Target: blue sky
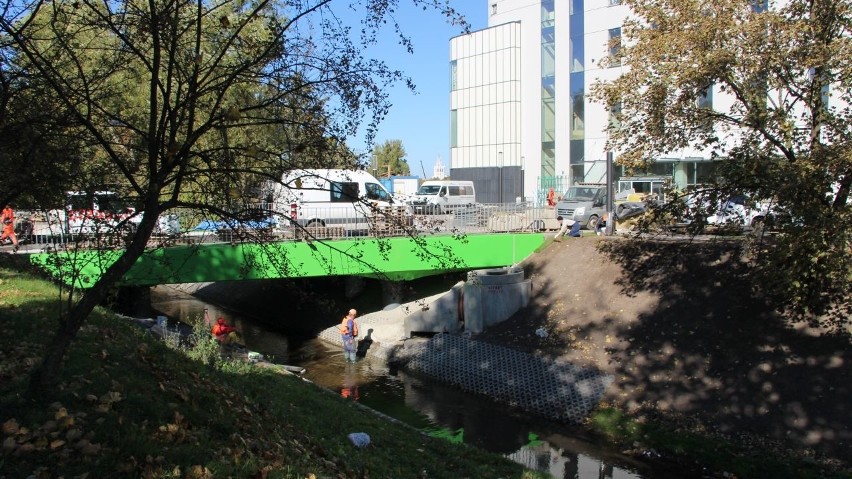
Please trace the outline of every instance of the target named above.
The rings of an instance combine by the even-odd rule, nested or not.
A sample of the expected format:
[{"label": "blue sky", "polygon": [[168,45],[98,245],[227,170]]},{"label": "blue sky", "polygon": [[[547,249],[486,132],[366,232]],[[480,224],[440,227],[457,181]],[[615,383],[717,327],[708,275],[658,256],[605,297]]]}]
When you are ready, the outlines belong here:
[{"label": "blue sky", "polygon": [[[390,100],[393,105],[388,116],[379,128],[375,144],[381,144],[388,140],[401,140],[412,175],[431,177],[435,161],[439,155],[445,167],[449,169],[449,39],[462,33],[461,27],[451,25],[438,12],[425,12],[402,0],[396,18],[413,43],[414,53],[409,54],[391,33],[382,38],[374,55],[385,62],[392,68],[399,69],[412,78],[418,90],[415,95],[403,85],[399,85],[391,92]],[[465,17],[472,31],[483,29],[487,26],[487,3],[482,0],[458,0],[451,5]]]}]

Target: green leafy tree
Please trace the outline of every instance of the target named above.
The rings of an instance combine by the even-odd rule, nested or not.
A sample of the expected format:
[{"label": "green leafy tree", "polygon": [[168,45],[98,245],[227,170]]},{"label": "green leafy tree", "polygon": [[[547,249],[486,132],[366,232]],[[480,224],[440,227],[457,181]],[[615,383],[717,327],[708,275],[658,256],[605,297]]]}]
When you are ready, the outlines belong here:
[{"label": "green leafy tree", "polygon": [[69,133],[79,126],[76,118],[56,100],[48,86],[14,64],[8,56],[10,52],[9,46],[0,44],[0,135],[0,156],[3,160],[4,170],[0,178],[0,204],[14,203],[16,207],[29,209],[41,204],[61,205],[62,191],[70,184],[79,170],[81,152],[84,147],[78,136]]},{"label": "green leafy tree", "polygon": [[[47,92],[76,123],[75,129],[89,154],[79,168],[84,179],[105,175],[122,185],[122,192],[134,198],[142,221],[120,250],[121,254],[91,288],[68,295],[69,307],[61,314],[55,336],[31,378],[30,388],[34,396],[48,391],[57,378],[62,359],[91,311],[108,297],[113,287],[145,252],[160,215],[174,208],[190,208],[208,217],[242,221],[254,219],[257,211],[247,206],[253,188],[263,181],[280,181],[281,171],[302,166],[335,165],[353,158],[340,140],[364,132],[369,145],[378,124],[390,108],[384,90],[406,76],[382,62],[362,55],[375,40],[377,30],[392,24],[402,39],[407,38],[392,19],[398,0],[279,2],[268,0],[249,2],[186,2],[170,0],[128,1],[101,3],[70,1],[4,2],[0,31],[15,66],[48,87]],[[440,0],[408,0],[419,6],[431,7],[452,20],[459,20],[455,11]]]},{"label": "green leafy tree", "polygon": [[377,175],[381,176],[394,175],[401,175],[406,176],[410,174],[410,168],[405,158],[406,153],[401,140],[387,140],[382,144],[375,147],[371,156],[371,164]]},{"label": "green leafy tree", "polygon": [[[686,148],[702,150],[714,159],[715,177],[694,192],[695,204],[715,204],[733,194],[745,194],[755,200],[772,201],[777,237],[758,236],[748,256],[760,276],[755,286],[774,295],[775,305],[793,315],[842,330],[850,313],[851,218],[848,199],[852,184],[852,132],[850,128],[852,69],[847,59],[852,47],[852,2],[831,0],[793,0],[768,8],[764,0],[716,0],[708,3],[689,0],[623,0],[636,16],[622,28],[624,37],[618,60],[628,67],[618,79],[596,85],[595,96],[621,114],[610,131],[610,148],[618,153],[620,164],[639,171],[659,157]],[[657,220],[684,212],[684,202],[673,202],[656,216]],[[710,88],[718,95],[712,108],[697,100]]]}]

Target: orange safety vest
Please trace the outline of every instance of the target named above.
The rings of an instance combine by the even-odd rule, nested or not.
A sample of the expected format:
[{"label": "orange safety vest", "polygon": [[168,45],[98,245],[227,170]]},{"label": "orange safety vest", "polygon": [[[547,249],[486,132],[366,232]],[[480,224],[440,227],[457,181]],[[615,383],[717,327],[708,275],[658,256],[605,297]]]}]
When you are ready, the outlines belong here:
[{"label": "orange safety vest", "polygon": [[227,334],[236,330],[237,329],[225,324],[218,323],[213,326],[212,331],[212,335],[219,336]]},{"label": "orange safety vest", "polygon": [[[348,316],[344,316],[339,327],[341,334],[345,335],[350,334],[348,324],[349,319]],[[353,317],[352,321],[353,325],[353,330],[351,336],[356,337],[358,336],[358,327],[357,323]]]},{"label": "orange safety vest", "polygon": [[2,211],[2,223],[5,225],[14,225],[15,216],[14,211],[10,208],[4,208]]}]

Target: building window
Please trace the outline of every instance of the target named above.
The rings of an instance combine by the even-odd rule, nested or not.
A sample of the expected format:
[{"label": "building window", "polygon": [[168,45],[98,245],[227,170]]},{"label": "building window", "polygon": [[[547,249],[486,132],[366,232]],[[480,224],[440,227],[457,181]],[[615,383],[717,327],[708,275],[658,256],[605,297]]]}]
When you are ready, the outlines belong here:
[{"label": "building window", "polygon": [[621,124],[622,102],[617,100],[609,109],[608,128],[611,130],[617,130],[620,128]]},{"label": "building window", "polygon": [[569,157],[569,161],[571,165],[583,165],[585,160],[584,159],[584,148],[585,142],[582,140],[571,140],[569,144],[570,150]]},{"label": "building window", "polygon": [[571,130],[571,139],[579,139],[584,138],[584,96],[582,92],[572,95],[571,112],[571,122],[570,126]]},{"label": "building window", "polygon": [[492,5],[491,3],[491,15],[496,15],[497,13],[497,3],[493,3]]},{"label": "building window", "polygon": [[581,164],[576,165],[570,165],[571,177],[571,183],[573,184],[580,183],[585,181],[585,166]]},{"label": "building window", "polygon": [[609,0],[609,5],[612,6],[617,6],[621,4],[621,0]]},{"label": "building window", "polygon": [[555,44],[552,37],[553,32],[553,28],[542,29],[542,45],[541,52],[542,72],[542,77],[550,77],[554,76],[556,70],[555,61]]},{"label": "building window", "polygon": [[544,142],[555,142],[555,99],[551,97],[542,100],[542,135],[541,140]]},{"label": "building window", "polygon": [[697,100],[697,107],[700,109],[707,109],[712,110],[713,106],[713,84],[705,88],[699,92]]},{"label": "building window", "polygon": [[621,27],[609,29],[609,67],[616,67],[621,66]]},{"label": "building window", "polygon": [[570,0],[570,4],[571,8],[569,15],[578,15],[583,13],[584,6],[583,1],[584,0]]},{"label": "building window", "polygon": [[555,93],[556,58],[555,31],[555,0],[542,0],[540,4],[541,26],[541,80],[542,84],[541,97],[541,177],[552,177],[555,173],[555,140],[556,136]]},{"label": "building window", "polygon": [[555,23],[555,19],[554,0],[542,0],[541,5],[541,14],[542,28],[547,27],[552,27]]},{"label": "building window", "polygon": [[696,116],[699,123],[699,127],[702,131],[709,132],[713,130],[713,120],[712,116],[713,104],[713,86],[712,84],[698,92],[696,104],[698,110]]},{"label": "building window", "polygon": [[457,110],[451,110],[450,115],[450,147],[453,148],[458,147],[458,133],[457,114]]},{"label": "building window", "polygon": [[768,0],[752,0],[752,11],[756,13],[762,13],[767,11],[768,5]]},{"label": "building window", "polygon": [[571,73],[584,71],[584,59],[585,53],[584,44],[585,30],[583,8],[583,4],[582,0],[571,0],[572,9],[569,19],[569,43],[570,69]]},{"label": "building window", "polygon": [[455,91],[457,88],[457,60],[452,60],[450,63],[450,87],[451,91]]}]

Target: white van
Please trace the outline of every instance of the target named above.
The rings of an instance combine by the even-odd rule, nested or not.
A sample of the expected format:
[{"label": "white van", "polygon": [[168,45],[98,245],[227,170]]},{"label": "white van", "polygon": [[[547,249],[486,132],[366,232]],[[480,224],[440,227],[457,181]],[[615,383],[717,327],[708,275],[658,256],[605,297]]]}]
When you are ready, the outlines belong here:
[{"label": "white van", "polygon": [[411,197],[409,202],[415,213],[440,214],[459,208],[466,208],[475,204],[475,189],[472,181],[432,180],[423,182],[416,194]]},{"label": "white van", "polygon": [[274,210],[280,212],[287,212],[291,221],[305,227],[341,227],[347,230],[367,230],[378,221],[387,220],[391,214],[394,218],[410,216],[410,209],[405,205],[393,199],[391,195],[375,177],[365,171],[357,170],[327,169],[303,169],[286,172],[282,177],[281,184],[274,184],[267,200],[271,202]]}]

